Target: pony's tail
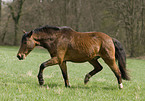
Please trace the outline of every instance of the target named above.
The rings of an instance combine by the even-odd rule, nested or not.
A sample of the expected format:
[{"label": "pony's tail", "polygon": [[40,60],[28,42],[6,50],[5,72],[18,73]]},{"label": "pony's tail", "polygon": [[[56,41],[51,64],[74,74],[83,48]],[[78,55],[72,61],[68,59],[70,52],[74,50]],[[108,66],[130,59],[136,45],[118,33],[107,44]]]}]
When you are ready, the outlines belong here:
[{"label": "pony's tail", "polygon": [[125,50],[124,50],[122,45],[121,44],[118,40],[113,38],[113,40],[112,38],[115,48],[115,57],[118,61],[119,68],[121,72],[121,75],[124,80],[130,80],[130,78],[127,72],[126,65],[126,55]]}]

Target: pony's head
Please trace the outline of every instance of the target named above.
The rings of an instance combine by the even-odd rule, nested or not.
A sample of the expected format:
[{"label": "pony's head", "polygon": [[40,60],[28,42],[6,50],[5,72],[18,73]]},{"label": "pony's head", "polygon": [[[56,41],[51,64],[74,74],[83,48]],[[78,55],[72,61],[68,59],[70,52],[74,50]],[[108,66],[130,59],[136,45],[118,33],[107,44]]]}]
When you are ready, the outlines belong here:
[{"label": "pony's head", "polygon": [[[18,59],[21,60],[25,59],[26,56],[33,50],[35,46],[40,45],[40,41],[41,39],[41,43],[43,41],[47,41],[46,43],[47,43],[49,47],[51,43],[55,41],[53,40],[56,39],[56,35],[57,31],[61,30],[60,29],[59,27],[55,27],[46,25],[46,26],[38,28],[35,29],[35,30],[28,32],[23,31],[24,33],[24,34],[21,41],[21,45],[17,55]],[[43,43],[44,44],[45,42]]]},{"label": "pony's head", "polygon": [[24,35],[22,37],[20,48],[17,54],[18,59],[21,60],[25,59],[26,56],[33,50],[36,45],[36,42],[33,38],[33,31],[29,32],[25,32],[24,30]]}]

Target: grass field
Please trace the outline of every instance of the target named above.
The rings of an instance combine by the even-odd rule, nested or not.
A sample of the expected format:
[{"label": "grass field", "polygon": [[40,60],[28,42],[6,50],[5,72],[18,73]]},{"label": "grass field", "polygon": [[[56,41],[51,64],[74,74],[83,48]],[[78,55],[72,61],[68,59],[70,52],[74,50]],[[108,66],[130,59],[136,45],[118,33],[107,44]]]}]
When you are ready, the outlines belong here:
[{"label": "grass field", "polygon": [[121,90],[118,89],[117,81],[113,73],[112,72],[104,62],[100,58],[99,62],[100,61],[104,68],[102,71],[90,79],[90,82],[86,85],[83,84],[85,74],[86,74],[94,68],[89,64],[87,63],[75,64],[77,63],[67,63],[68,67],[69,80],[71,85],[71,88],[65,88],[61,72],[58,66],[54,66],[46,68],[44,72],[44,76],[45,84],[43,88],[38,85],[37,76],[40,64],[45,61],[49,59],[49,55],[47,51],[43,49],[39,49],[37,48],[30,53],[25,60],[21,61],[20,61],[16,58],[17,50],[18,52],[18,47],[3,46],[0,46],[0,101],[145,101],[145,60],[129,59],[127,59],[127,67],[130,71],[131,81],[123,81],[124,86],[125,87]]}]

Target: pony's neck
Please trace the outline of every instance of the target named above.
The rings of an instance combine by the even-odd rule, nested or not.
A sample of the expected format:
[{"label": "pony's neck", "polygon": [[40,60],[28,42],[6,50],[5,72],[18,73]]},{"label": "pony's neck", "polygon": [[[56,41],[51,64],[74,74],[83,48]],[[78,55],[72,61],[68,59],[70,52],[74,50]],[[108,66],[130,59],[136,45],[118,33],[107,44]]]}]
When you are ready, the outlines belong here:
[{"label": "pony's neck", "polygon": [[54,38],[56,35],[56,37],[59,36],[60,32],[60,31],[51,30],[47,32],[34,32],[36,37],[37,37],[38,40],[49,39],[50,38]]},{"label": "pony's neck", "polygon": [[36,42],[37,44],[38,42],[37,46],[41,46],[49,51],[49,52],[52,57],[57,53],[53,50],[55,50],[57,42],[56,40],[57,40],[59,33],[53,33],[53,34],[42,32],[40,33],[35,33],[34,38]]}]

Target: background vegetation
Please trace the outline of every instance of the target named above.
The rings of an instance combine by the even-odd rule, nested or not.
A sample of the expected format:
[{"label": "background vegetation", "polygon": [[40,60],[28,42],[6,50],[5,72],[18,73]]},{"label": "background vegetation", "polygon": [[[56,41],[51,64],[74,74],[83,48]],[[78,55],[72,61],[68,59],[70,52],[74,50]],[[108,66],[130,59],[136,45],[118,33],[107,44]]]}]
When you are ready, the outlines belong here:
[{"label": "background vegetation", "polygon": [[145,62],[144,60],[132,59],[127,59],[127,67],[130,71],[131,81],[123,81],[124,88],[120,91],[118,88],[117,80],[113,73],[105,63],[100,59],[99,60],[102,65],[104,68],[102,71],[91,78],[89,83],[85,86],[83,82],[85,74],[86,74],[94,68],[88,63],[77,64],[73,63],[67,63],[68,67],[69,81],[70,79],[71,88],[65,88],[61,72],[59,67],[57,66],[52,66],[45,69],[44,74],[45,85],[41,88],[38,83],[37,76],[40,64],[45,61],[48,60],[49,56],[47,51],[43,49],[37,48],[28,55],[26,59],[22,61],[18,61],[17,57],[16,59],[16,54],[18,50],[18,47],[6,46],[0,46],[0,97],[0,101],[145,101],[145,96],[144,98],[145,90],[145,70],[144,65],[145,67]]},{"label": "background vegetation", "polygon": [[1,4],[0,9],[0,19],[1,23],[0,32],[0,43],[4,45],[18,45],[20,44],[20,40],[23,33],[22,32],[23,29],[27,31],[29,31],[41,26],[45,25],[60,26],[67,26],[71,27],[77,31],[98,31],[106,33],[112,37],[114,37],[121,41],[127,52],[129,56],[133,57],[135,56],[139,56],[145,53],[145,24],[144,26],[145,20],[145,0],[108,0],[110,1],[102,0],[11,0],[11,2],[6,2],[2,0],[0,0]]}]

